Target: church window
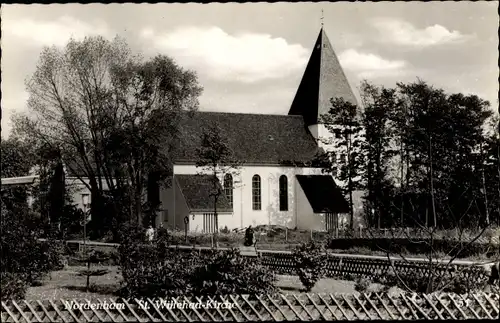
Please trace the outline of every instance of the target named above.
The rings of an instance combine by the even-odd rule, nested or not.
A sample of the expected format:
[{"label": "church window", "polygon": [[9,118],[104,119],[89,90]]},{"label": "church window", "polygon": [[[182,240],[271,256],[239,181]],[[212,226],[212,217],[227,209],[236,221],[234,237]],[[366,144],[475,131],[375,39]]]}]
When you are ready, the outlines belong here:
[{"label": "church window", "polygon": [[252,206],[253,210],[261,210],[261,179],[259,175],[254,175],[252,178]]},{"label": "church window", "polygon": [[233,180],[232,175],[228,173],[224,177],[224,192],[226,197],[229,201],[231,209],[233,206]]},{"label": "church window", "polygon": [[279,199],[280,207],[280,211],[288,211],[288,183],[287,178],[285,175],[281,175],[279,179],[279,195],[280,201]]}]

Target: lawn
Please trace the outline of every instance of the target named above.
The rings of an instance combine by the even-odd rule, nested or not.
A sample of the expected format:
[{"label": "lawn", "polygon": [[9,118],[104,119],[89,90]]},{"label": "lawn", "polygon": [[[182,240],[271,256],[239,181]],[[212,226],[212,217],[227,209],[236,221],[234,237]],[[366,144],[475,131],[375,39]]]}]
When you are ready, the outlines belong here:
[{"label": "lawn", "polygon": [[[90,292],[85,292],[86,277],[78,276],[77,272],[85,267],[70,266],[62,270],[53,272],[45,280],[41,286],[29,287],[26,297],[27,300],[83,299],[90,299],[90,300],[114,297],[116,292],[120,286],[121,275],[116,267],[95,267],[95,269],[107,268],[111,272],[103,276],[91,278],[92,287]],[[341,293],[348,294],[357,293],[354,288],[355,283],[352,281],[348,281],[326,278],[319,281],[313,289],[312,293]],[[297,276],[279,275],[277,285],[284,294],[297,293],[301,293],[302,285]],[[382,286],[373,283],[368,290],[374,292],[380,291]]]},{"label": "lawn", "polygon": [[42,286],[30,287],[27,292],[26,297],[27,300],[58,299],[88,299],[107,298],[114,297],[114,293],[119,289],[119,283],[121,279],[121,275],[116,266],[108,267],[103,267],[93,266],[92,269],[109,269],[111,273],[98,277],[91,277],[91,285],[93,285],[90,292],[85,292],[86,278],[78,275],[78,271],[87,268],[80,266],[71,266],[62,270],[51,272],[49,276],[44,280]]}]

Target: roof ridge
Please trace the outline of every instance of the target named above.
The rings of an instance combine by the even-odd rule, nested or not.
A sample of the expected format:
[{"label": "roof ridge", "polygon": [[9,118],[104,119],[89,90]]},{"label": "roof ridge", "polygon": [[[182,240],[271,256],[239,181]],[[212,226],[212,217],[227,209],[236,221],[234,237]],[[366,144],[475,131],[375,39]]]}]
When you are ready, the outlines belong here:
[{"label": "roof ridge", "polygon": [[194,113],[206,113],[221,114],[240,115],[261,115],[270,116],[287,117],[304,118],[300,115],[296,115],[280,114],[257,113],[253,113],[245,112],[241,113],[237,112],[229,112],[209,111],[204,111],[196,110],[198,111],[194,111]]}]

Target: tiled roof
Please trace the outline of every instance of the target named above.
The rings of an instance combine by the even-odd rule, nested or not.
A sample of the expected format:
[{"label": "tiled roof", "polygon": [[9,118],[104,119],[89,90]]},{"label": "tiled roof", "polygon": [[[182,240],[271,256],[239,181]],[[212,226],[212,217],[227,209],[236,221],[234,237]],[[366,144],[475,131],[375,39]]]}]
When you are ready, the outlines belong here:
[{"label": "tiled roof", "polygon": [[207,112],[197,112],[184,118],[181,127],[181,133],[179,145],[174,153],[174,160],[180,163],[184,162],[193,163],[197,160],[196,150],[201,144],[201,136],[207,125],[217,123],[221,129],[221,133],[234,153],[235,159],[245,164],[287,164],[284,162],[301,162],[306,163],[312,161],[318,151],[318,146],[315,140],[308,130],[301,116],[229,113]]},{"label": "tiled roof", "polygon": [[[179,143],[172,153],[173,160],[177,163],[185,163],[194,164],[197,160],[196,149],[200,147],[202,134],[208,125],[217,123],[221,130],[221,134],[227,141],[229,146],[234,153],[235,159],[245,164],[270,165],[306,165],[313,161],[319,150],[317,143],[307,128],[302,116],[230,113],[208,112],[187,113],[182,119],[180,126]],[[75,169],[77,174],[84,175],[74,162],[72,167],[66,167],[69,176],[75,176]]]},{"label": "tiled roof", "polygon": [[[186,201],[187,205],[191,212],[214,212],[214,198],[210,194],[213,190],[213,183],[210,175],[175,175],[175,179]],[[217,203],[217,212],[233,212],[232,208],[226,196],[222,193],[219,197]],[[219,181],[218,183],[219,188],[221,188]]]},{"label": "tiled roof", "polygon": [[346,101],[356,105],[357,101],[355,96],[329,40],[325,32],[321,29],[295,97],[288,114],[291,115],[303,115],[307,125],[317,124],[320,116],[329,112],[331,106],[330,99],[341,97]]},{"label": "tiled roof", "polygon": [[336,184],[332,176],[328,175],[296,175],[297,179],[305,194],[310,204],[313,209],[314,213],[349,213],[349,206],[340,189]]}]

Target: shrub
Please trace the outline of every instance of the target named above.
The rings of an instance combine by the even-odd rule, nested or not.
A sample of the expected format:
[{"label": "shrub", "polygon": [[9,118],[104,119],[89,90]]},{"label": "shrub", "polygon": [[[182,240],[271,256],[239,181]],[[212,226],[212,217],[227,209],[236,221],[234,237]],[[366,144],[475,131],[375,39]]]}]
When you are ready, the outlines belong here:
[{"label": "shrub", "polygon": [[186,275],[193,268],[189,262],[189,258],[179,252],[167,247],[172,243],[173,237],[164,229],[159,229],[153,243],[145,243],[145,237],[143,231],[132,223],[128,223],[120,229],[120,237],[121,243],[118,249],[120,267],[123,277],[121,293],[124,297],[157,297],[176,296],[188,290]]},{"label": "shrub", "polygon": [[311,241],[300,245],[294,250],[293,255],[295,261],[297,273],[302,284],[307,292],[311,291],[317,281],[323,277],[324,275],[327,263],[326,260],[324,247],[320,244]]},{"label": "shrub", "polygon": [[356,279],[355,284],[355,290],[361,293],[366,293],[371,283],[370,280],[365,277],[360,277]]},{"label": "shrub", "polygon": [[84,212],[75,205],[74,204],[64,205],[60,219],[61,223],[61,233],[63,238],[74,237],[81,238],[83,231],[83,227],[81,224],[82,220],[84,217]]},{"label": "shrub", "polygon": [[1,270],[1,283],[2,299],[13,298],[23,298],[28,286],[39,285],[44,276],[51,271],[59,269],[63,267],[63,255],[64,251],[62,243],[53,240],[39,241],[37,239],[41,233],[38,227],[33,224],[37,216],[27,208],[21,206],[7,209],[2,202],[2,214],[0,242],[0,247],[2,263]]},{"label": "shrub", "polygon": [[274,284],[276,280],[276,275],[260,264],[259,260],[254,260],[241,256],[239,249],[231,249],[229,250],[219,251],[213,250],[205,254],[201,255],[202,260],[199,266],[195,269],[191,278],[192,290],[198,295],[210,295],[247,294],[267,294],[275,292]]},{"label": "shrub", "polygon": [[238,250],[213,250],[207,253],[191,252],[172,248],[168,248],[169,242],[168,234],[163,235],[150,244],[145,244],[140,239],[127,241],[119,246],[120,263],[123,279],[121,292],[123,297],[165,297],[185,295],[206,295],[236,293],[265,293],[274,290],[275,275],[271,273],[256,261],[252,261],[240,255]]},{"label": "shrub", "polygon": [[[478,283],[476,280],[473,280],[464,275],[451,271],[447,274],[442,276],[435,274],[435,276],[429,290],[427,290],[429,282],[429,275],[428,271],[423,271],[414,269],[410,269],[407,273],[402,273],[398,272],[401,281],[397,278],[395,273],[391,270],[381,277],[377,277],[376,281],[388,288],[395,286],[406,290],[408,289],[413,292],[423,293],[439,291],[452,293],[463,294],[478,291],[482,291],[486,286],[486,279]],[[484,268],[478,267],[472,270],[481,271],[485,272]]]},{"label": "shrub", "polygon": [[[136,262],[136,264],[128,267],[122,267],[123,281],[123,286],[122,291],[124,296],[129,297],[167,297],[184,295],[188,295],[193,293],[190,280],[193,272],[197,266],[197,254],[187,255],[173,249],[164,259],[152,259],[152,257],[145,257]],[[156,255],[154,251],[149,255]]]},{"label": "shrub", "polygon": [[0,245],[2,260],[2,272],[17,273],[22,275],[23,279],[30,285],[40,279],[48,272],[62,268],[64,249],[62,243],[51,239],[44,241],[37,241],[39,232],[30,227],[31,220],[33,214],[26,209],[23,213],[19,214],[9,211],[5,211],[2,215],[1,228],[2,234],[0,238]]},{"label": "shrub", "polygon": [[26,280],[23,274],[6,272],[1,271],[0,276],[0,287],[1,292],[0,295],[2,301],[11,300],[19,300],[24,299],[27,288]]}]

